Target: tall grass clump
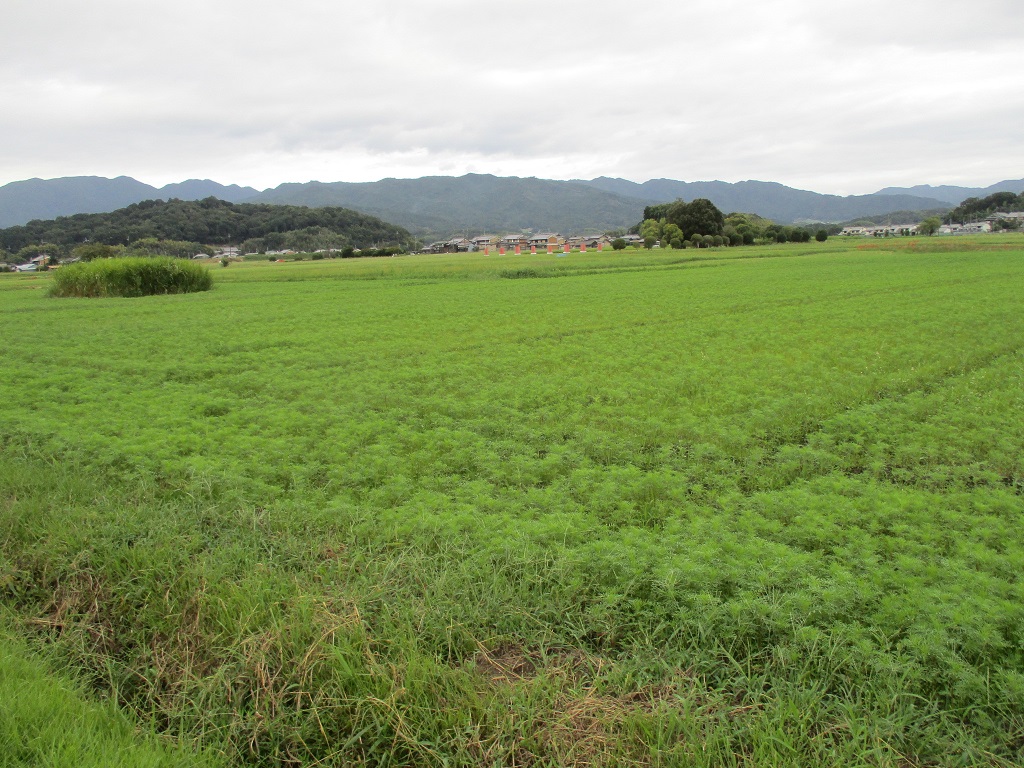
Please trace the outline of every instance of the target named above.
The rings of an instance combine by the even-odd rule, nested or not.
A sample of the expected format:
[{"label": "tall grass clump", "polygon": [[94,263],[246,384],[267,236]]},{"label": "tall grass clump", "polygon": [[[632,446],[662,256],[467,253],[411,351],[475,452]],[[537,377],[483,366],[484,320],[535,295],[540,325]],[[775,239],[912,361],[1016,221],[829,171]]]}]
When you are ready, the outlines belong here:
[{"label": "tall grass clump", "polygon": [[135,297],[151,295],[188,293],[209,290],[212,285],[212,278],[207,268],[190,261],[167,257],[160,258],[131,257],[127,258],[104,259],[64,266],[55,273],[49,295],[53,297]]}]

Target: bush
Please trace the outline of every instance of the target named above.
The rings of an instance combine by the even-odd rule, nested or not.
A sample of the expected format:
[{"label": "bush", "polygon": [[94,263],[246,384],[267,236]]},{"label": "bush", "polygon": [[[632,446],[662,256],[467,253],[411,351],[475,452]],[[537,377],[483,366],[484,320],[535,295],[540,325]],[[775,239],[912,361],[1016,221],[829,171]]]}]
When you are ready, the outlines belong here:
[{"label": "bush", "polygon": [[611,247],[616,251],[625,249],[627,245],[626,241],[622,238],[616,238],[611,241]]},{"label": "bush", "polygon": [[824,229],[819,229],[816,233],[815,238],[817,242],[825,242],[828,238],[828,232]]},{"label": "bush", "polygon": [[64,266],[56,272],[49,293],[53,297],[136,297],[150,295],[186,293],[209,290],[212,285],[212,278],[207,268],[191,261],[166,257],[156,258],[134,257],[133,258],[101,259]]}]

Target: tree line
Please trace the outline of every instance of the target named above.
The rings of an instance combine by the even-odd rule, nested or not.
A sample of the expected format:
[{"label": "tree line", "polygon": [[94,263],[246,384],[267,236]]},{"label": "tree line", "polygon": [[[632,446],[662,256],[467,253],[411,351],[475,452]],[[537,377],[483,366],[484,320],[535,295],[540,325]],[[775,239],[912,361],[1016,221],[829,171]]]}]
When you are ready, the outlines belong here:
[{"label": "tree line", "polygon": [[830,232],[823,227],[814,233],[803,227],[781,225],[752,213],[732,213],[726,216],[708,199],[698,198],[688,203],[682,200],[645,207],[643,220],[633,228],[633,232],[640,235],[648,248],[660,241],[662,247],[682,248],[693,247],[750,245],[759,242],[807,242],[814,238],[820,241],[826,240]]}]

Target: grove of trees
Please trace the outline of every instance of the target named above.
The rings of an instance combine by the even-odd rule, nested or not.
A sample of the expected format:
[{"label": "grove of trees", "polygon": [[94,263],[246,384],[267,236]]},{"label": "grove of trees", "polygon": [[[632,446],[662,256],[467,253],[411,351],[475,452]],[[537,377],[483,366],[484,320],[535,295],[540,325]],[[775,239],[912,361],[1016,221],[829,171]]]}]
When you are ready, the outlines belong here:
[{"label": "grove of trees", "polygon": [[[998,192],[983,198],[968,198],[948,213],[948,221],[963,223],[969,221],[982,219],[993,213],[1001,212],[1024,211],[1024,193],[1018,194],[1011,192]],[[1020,223],[1008,221],[1005,228],[1014,228]]]},{"label": "grove of trees", "polygon": [[[749,245],[758,242],[808,242],[817,235],[804,227],[780,225],[755,214],[745,213],[731,213],[726,216],[707,199],[696,199],[688,203],[680,200],[670,203],[647,206],[644,210],[644,220],[633,229],[642,237],[647,247],[660,240],[662,246],[675,248]],[[828,230],[822,229],[818,232],[828,238]]]}]

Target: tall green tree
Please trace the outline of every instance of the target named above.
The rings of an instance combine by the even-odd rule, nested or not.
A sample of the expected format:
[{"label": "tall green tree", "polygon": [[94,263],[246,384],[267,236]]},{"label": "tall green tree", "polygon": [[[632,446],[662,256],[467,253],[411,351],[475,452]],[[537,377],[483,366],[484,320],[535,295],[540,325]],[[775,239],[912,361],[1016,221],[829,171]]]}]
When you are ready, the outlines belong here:
[{"label": "tall green tree", "polygon": [[652,219],[645,219],[641,225],[639,234],[645,239],[650,238],[654,240],[659,240],[662,236],[662,226],[659,221]]},{"label": "tall green tree", "polygon": [[691,239],[694,234],[709,235],[721,235],[724,228],[724,215],[711,201],[703,198],[698,198],[689,203],[678,201],[670,206],[667,212],[666,221],[677,226],[683,233],[685,239]]}]

